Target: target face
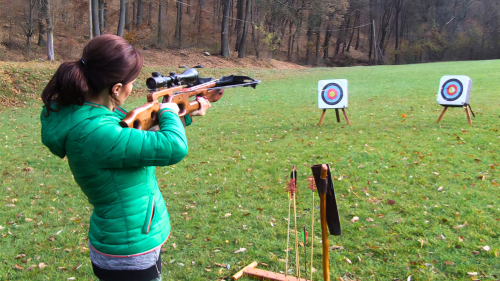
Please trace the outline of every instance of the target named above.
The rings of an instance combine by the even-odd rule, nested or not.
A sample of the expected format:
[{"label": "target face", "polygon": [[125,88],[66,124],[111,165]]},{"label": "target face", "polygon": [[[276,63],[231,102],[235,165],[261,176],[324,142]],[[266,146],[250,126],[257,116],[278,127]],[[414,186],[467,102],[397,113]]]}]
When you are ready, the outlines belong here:
[{"label": "target face", "polygon": [[341,86],[340,86],[336,83],[329,83],[323,87],[321,94],[321,97],[324,102],[329,105],[335,105],[339,103],[342,100],[343,96],[343,91]]},{"label": "target face", "polygon": [[453,101],[457,100],[461,96],[464,91],[463,85],[459,80],[455,79],[450,79],[445,82],[442,87],[440,92],[443,99],[447,101]]}]

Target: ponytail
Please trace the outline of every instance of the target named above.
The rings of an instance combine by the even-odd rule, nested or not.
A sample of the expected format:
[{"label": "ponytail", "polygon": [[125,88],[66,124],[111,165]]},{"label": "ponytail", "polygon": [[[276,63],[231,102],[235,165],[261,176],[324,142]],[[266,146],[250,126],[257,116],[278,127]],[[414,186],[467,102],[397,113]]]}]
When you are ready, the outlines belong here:
[{"label": "ponytail", "polygon": [[65,62],[60,65],[55,73],[44,89],[41,96],[43,102],[46,108],[46,115],[50,114],[50,111],[57,112],[61,106],[65,106],[73,104],[78,105],[83,105],[86,95],[88,95],[89,88],[87,84],[87,80],[85,76],[85,67],[81,61],[77,61],[75,62]]},{"label": "ponytail", "polygon": [[44,89],[41,97],[45,105],[47,116],[51,111],[56,112],[60,107],[70,105],[83,105],[86,98],[99,96],[103,90],[109,88],[118,83],[127,84],[134,80],[140,73],[143,66],[143,59],[139,52],[132,47],[128,42],[121,37],[109,34],[105,34],[96,37],[88,42],[84,49],[80,60],[73,62],[66,62],[60,65],[56,72]]}]

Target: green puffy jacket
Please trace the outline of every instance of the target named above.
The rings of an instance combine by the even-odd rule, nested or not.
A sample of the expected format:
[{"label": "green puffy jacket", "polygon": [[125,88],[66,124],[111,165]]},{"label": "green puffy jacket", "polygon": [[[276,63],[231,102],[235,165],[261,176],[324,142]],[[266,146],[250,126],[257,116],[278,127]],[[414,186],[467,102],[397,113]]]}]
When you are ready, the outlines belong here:
[{"label": "green puffy jacket", "polygon": [[167,109],[163,109],[158,113],[160,130],[155,132],[120,127],[118,123],[126,112],[119,107],[115,113],[100,104],[86,103],[82,106],[74,105],[62,107],[58,112],[51,112],[49,116],[45,116],[46,109],[44,108],[41,115],[42,131],[41,130],[42,141],[54,154],[62,158],[66,156],[75,180],[87,197],[90,204],[95,207],[90,220],[89,239],[94,248],[101,253],[116,256],[129,256],[147,252],[164,243],[170,235],[171,228],[169,215],[155,176],[155,166],[165,166],[177,163],[185,157],[188,151],[187,141],[184,127],[177,114]]}]

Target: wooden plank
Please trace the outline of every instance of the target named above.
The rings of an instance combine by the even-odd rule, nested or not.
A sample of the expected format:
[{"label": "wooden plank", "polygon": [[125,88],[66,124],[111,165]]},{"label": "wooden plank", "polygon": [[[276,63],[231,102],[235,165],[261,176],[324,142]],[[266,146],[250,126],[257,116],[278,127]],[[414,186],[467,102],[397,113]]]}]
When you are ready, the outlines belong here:
[{"label": "wooden plank", "polygon": [[309,280],[301,278],[301,279],[291,276],[286,276],[283,274],[276,273],[256,268],[248,268],[243,271],[243,273],[248,276],[256,278],[260,280],[264,280],[283,281],[309,281]]},{"label": "wooden plank", "polygon": [[321,125],[323,121],[324,115],[325,117],[326,109],[323,109],[323,110],[320,120],[318,124],[318,126],[322,126]]}]

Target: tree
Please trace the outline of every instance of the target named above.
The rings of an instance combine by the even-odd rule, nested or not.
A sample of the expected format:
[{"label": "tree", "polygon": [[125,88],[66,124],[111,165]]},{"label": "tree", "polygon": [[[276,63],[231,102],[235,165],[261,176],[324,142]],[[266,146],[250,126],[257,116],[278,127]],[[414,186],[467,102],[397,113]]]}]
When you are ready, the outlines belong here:
[{"label": "tree", "polygon": [[51,0],[44,0],[44,8],[45,16],[47,31],[47,56],[49,61],[53,61],[54,59],[53,37],[53,22],[51,18],[50,1]]},{"label": "tree", "polygon": [[137,19],[136,24],[138,27],[141,26],[143,18],[143,0],[138,0],[137,3]]},{"label": "tree", "polygon": [[174,37],[177,39],[179,48],[183,47],[182,46],[182,8],[183,0],[177,0],[177,15],[175,31]]},{"label": "tree", "polygon": [[[126,13],[126,0],[120,0],[120,13],[118,26],[117,35],[119,36],[123,36],[123,31],[125,23]],[[161,4],[160,2],[160,6],[161,8]]]},{"label": "tree", "polygon": [[100,34],[99,21],[98,4],[98,0],[92,0],[92,16],[93,32],[93,36],[99,36]]},{"label": "tree", "polygon": [[160,45],[162,42],[162,24],[163,26],[162,19],[162,0],[159,0],[158,17],[158,26],[157,41]]},{"label": "tree", "polygon": [[36,0],[29,0],[28,7],[24,6],[23,9],[23,17],[22,19],[23,21],[21,25],[22,28],[26,37],[26,55],[28,59],[29,60],[30,60],[31,50],[31,38],[35,32],[36,26],[34,15],[36,3]]},{"label": "tree", "polygon": [[46,33],[44,19],[43,3],[40,1],[38,5],[38,29],[39,33],[38,38],[38,44],[36,44],[40,47],[44,47],[46,46],[45,35]]},{"label": "tree", "polygon": [[229,47],[229,42],[228,37],[229,29],[228,25],[229,23],[229,15],[231,0],[223,0],[223,17],[222,21],[221,38],[221,55],[227,58],[229,58],[230,54]]},{"label": "tree", "polygon": [[241,37],[241,42],[239,43],[238,56],[240,58],[244,58],[245,54],[246,39],[248,31],[248,26],[250,23],[251,2],[251,1],[252,0],[247,0],[246,3],[246,7],[245,20],[244,24],[243,33]]}]

